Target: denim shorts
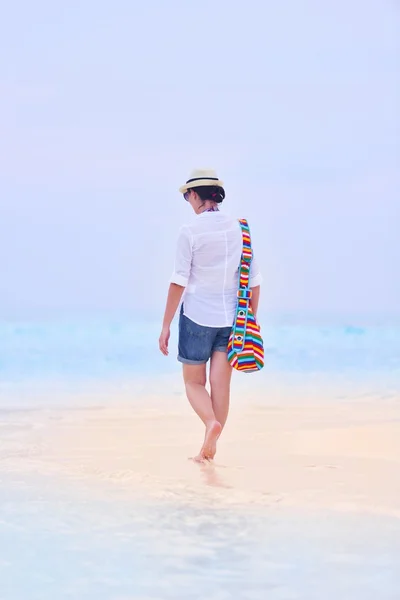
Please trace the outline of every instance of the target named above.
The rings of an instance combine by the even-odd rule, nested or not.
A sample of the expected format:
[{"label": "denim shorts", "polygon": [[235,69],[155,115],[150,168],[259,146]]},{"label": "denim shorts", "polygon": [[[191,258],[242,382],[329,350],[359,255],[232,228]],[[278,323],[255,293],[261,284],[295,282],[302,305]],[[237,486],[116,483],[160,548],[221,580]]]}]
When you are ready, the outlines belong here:
[{"label": "denim shorts", "polygon": [[183,304],[180,311],[179,325],[178,360],[185,364],[194,365],[205,364],[210,358],[214,351],[219,351],[226,352],[229,339],[232,327],[212,327],[200,325],[194,322],[183,314]]}]

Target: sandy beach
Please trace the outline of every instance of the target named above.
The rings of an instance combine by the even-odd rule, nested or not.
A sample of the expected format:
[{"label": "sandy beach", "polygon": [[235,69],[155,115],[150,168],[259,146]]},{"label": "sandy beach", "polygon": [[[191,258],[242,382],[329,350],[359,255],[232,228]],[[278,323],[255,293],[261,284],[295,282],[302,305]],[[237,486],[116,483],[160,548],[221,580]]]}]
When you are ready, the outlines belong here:
[{"label": "sandy beach", "polygon": [[212,497],[223,503],[261,505],[270,504],[379,513],[400,517],[400,406],[393,401],[373,401],[343,404],[322,404],[271,406],[232,407],[230,418],[220,440],[218,452],[214,463],[198,465],[188,459],[196,454],[202,439],[202,426],[183,398],[172,399],[164,410],[154,397],[146,407],[138,408],[127,406],[48,411],[40,426],[23,428],[4,438],[0,470],[52,475],[73,485],[73,481],[122,488],[126,493],[141,497],[163,498],[176,495],[196,503],[206,502]]},{"label": "sandy beach", "polygon": [[264,600],[267,592],[270,600],[356,600],[396,600],[399,587],[400,517],[400,407],[396,397],[374,399],[362,394],[355,401],[335,402],[317,395],[306,403],[306,395],[263,398],[255,394],[247,404],[234,395],[228,426],[222,435],[215,463],[199,465],[188,459],[198,451],[203,429],[180,392],[140,398],[140,402],[129,402],[129,396],[110,395],[108,405],[99,393],[99,406],[75,397],[75,408],[6,409],[2,411],[0,445],[0,600],[47,600],[70,598],[78,600],[196,600],[205,595],[211,600]]}]

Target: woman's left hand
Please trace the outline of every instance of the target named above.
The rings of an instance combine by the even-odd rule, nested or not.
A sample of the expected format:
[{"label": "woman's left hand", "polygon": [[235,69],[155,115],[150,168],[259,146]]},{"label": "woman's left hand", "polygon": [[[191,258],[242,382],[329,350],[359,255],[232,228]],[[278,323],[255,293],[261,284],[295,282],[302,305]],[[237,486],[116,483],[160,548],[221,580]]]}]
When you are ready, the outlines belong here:
[{"label": "woman's left hand", "polygon": [[166,356],[168,355],[168,346],[170,335],[170,329],[169,327],[167,328],[163,328],[161,334],[159,338],[159,347],[161,352]]}]

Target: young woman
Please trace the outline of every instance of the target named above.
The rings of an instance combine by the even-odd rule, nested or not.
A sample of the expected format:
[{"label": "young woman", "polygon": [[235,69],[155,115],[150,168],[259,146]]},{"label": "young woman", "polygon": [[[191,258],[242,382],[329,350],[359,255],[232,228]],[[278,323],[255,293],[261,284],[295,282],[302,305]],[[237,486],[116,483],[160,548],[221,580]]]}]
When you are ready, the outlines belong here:
[{"label": "young woman", "polygon": [[[170,326],[183,295],[179,323],[179,342],[178,359],[183,365],[183,375],[188,401],[205,425],[205,438],[199,454],[195,460],[199,461],[212,460],[216,453],[217,441],[227,420],[230,394],[231,368],[227,359],[227,347],[236,309],[238,284],[238,273],[242,250],[242,235],[239,221],[219,211],[219,206],[225,198],[223,184],[212,169],[196,169],[180,190],[196,215],[193,223],[182,227],[178,238],[174,270],[170,282],[159,346],[162,353],[168,356],[168,344],[170,336]],[[252,295],[251,305],[255,315],[258,307],[261,277],[257,264],[253,257],[250,276]],[[210,393],[206,389],[206,365],[210,359],[209,377]]]}]

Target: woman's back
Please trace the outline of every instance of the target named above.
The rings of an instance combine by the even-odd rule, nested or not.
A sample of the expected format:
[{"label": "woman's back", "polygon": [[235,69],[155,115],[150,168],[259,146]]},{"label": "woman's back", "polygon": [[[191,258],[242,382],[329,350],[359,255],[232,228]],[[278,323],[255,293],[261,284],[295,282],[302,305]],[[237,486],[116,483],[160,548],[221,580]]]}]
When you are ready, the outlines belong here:
[{"label": "woman's back", "polygon": [[[179,236],[174,273],[170,281],[186,286],[184,298],[184,314],[198,324],[214,327],[223,327],[232,325],[237,301],[238,273],[242,248],[242,236],[239,221],[219,211],[209,211],[196,215],[193,223],[182,227]],[[258,269],[253,263],[251,275],[251,285],[258,285],[256,278]]]}]

